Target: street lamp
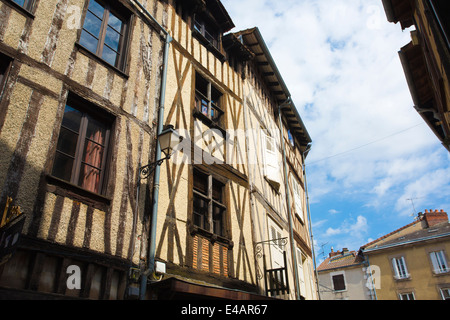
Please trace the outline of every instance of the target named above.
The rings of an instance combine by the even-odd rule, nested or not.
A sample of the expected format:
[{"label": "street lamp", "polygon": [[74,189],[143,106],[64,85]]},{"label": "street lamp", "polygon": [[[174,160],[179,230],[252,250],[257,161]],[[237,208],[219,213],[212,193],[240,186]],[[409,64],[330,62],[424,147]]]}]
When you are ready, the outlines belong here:
[{"label": "street lamp", "polygon": [[173,127],[172,125],[167,125],[158,137],[158,141],[161,151],[165,156],[165,157],[155,162],[142,167],[139,169],[140,173],[140,178],[145,179],[149,177],[151,173],[155,170],[156,167],[161,165],[164,161],[170,159],[174,152],[173,151],[174,149],[183,139]]}]

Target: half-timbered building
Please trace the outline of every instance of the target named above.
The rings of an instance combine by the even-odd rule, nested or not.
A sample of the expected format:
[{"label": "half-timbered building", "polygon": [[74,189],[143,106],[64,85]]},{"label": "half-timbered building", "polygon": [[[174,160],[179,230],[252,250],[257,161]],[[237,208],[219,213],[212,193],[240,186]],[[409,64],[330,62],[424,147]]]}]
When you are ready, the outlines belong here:
[{"label": "half-timbered building", "polygon": [[137,196],[140,164],[154,160],[157,115],[159,107],[164,45],[164,36],[154,17],[163,24],[167,21],[167,4],[160,1],[146,1],[141,4],[136,1],[74,0],[1,0],[0,5],[0,51],[1,73],[0,128],[0,205],[2,212],[10,204],[19,207],[25,218],[20,237],[15,243],[15,254],[6,256],[0,269],[1,297],[63,298],[68,297],[99,299],[122,299],[129,294],[136,296],[136,290],[126,290],[133,282],[134,268],[139,270],[146,246],[144,239],[149,222],[143,211],[149,189],[140,188]]},{"label": "half-timbered building", "polygon": [[[121,299],[126,298],[155,299],[261,299],[267,296],[285,299],[315,299],[315,293],[304,162],[311,140],[258,28],[233,33],[234,23],[220,0],[26,0],[0,0],[0,98],[0,178],[1,184],[0,207],[6,218],[0,229],[11,248],[0,255],[0,295],[5,296],[59,298]],[[181,138],[173,153],[164,158],[158,137],[169,128],[173,128]]]}]

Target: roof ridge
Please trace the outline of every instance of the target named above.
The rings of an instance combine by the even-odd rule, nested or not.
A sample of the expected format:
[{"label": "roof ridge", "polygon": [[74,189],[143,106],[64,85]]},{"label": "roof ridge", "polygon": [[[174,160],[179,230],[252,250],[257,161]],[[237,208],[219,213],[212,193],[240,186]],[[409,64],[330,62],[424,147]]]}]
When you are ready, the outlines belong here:
[{"label": "roof ridge", "polygon": [[420,217],[420,218],[406,225],[391,232],[372,241],[360,247],[360,249],[363,249],[369,246],[386,238],[398,232],[416,224],[417,223],[423,220],[423,217]]}]

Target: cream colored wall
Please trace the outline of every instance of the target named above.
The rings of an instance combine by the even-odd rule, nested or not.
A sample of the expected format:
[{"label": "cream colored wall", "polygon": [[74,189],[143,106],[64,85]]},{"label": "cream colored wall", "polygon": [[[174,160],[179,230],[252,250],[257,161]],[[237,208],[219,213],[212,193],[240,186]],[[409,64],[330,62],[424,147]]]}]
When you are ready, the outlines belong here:
[{"label": "cream colored wall", "polygon": [[[125,77],[97,62],[76,49],[77,29],[69,27],[74,12],[68,10],[70,6],[84,8],[85,0],[60,1],[56,0],[40,1],[32,18],[28,18],[30,26],[28,39],[20,40],[28,25],[26,16],[11,8],[2,43],[13,51],[24,53],[28,59],[18,59],[23,63],[20,68],[19,77],[45,89],[50,93],[44,94],[35,131],[27,155],[26,164],[16,201],[27,214],[26,230],[30,227],[33,209],[41,172],[46,160],[51,141],[53,129],[59,127],[57,113],[64,107],[67,91],[79,85],[87,91],[82,92],[77,89],[73,91],[116,116],[116,140],[118,144],[117,163],[115,170],[115,180],[108,182],[115,184],[110,213],[94,209],[91,241],[89,249],[104,253],[106,232],[110,234],[111,254],[116,255],[116,245],[119,238],[123,238],[123,251],[119,256],[126,259],[128,252],[128,246],[134,236],[136,243],[133,258],[134,263],[139,263],[140,246],[137,236],[142,233],[142,213],[137,227],[136,234],[132,234],[134,209],[128,201],[124,221],[120,215],[121,199],[124,192],[122,188],[125,175],[131,180],[131,186],[136,184],[136,172],[139,162],[148,164],[152,142],[151,138],[155,111],[155,99],[158,95],[157,86],[159,79],[157,67],[162,47],[159,35],[149,26],[137,17],[131,31],[128,77]],[[5,181],[8,168],[26,116],[27,109],[33,89],[21,82],[14,85],[0,140],[7,148],[0,157],[0,180]],[[46,239],[48,235],[53,212],[55,196],[52,192],[46,194],[41,226],[38,233],[39,237]],[[65,244],[69,219],[71,214],[72,200],[66,198],[56,239],[58,243]],[[85,232],[87,205],[81,204],[75,231],[74,245],[78,247],[82,246]],[[145,45],[152,42],[152,71],[149,78],[145,78],[140,50],[142,38]],[[49,34],[56,14],[61,15],[63,19],[57,40],[51,38]],[[53,58],[49,63],[43,63],[43,53],[53,40],[56,45]],[[156,7],[154,1],[147,1],[147,8],[151,13],[157,7],[158,16],[162,17],[163,6],[159,1]],[[132,172],[127,171],[128,160],[126,151],[128,145],[132,145]],[[92,83],[88,83],[87,76],[90,63],[95,66]],[[105,215],[110,215],[111,229],[105,230]],[[124,233],[119,234],[119,224],[124,225]],[[145,189],[139,198],[144,199]],[[142,199],[140,209],[144,210]]]}]

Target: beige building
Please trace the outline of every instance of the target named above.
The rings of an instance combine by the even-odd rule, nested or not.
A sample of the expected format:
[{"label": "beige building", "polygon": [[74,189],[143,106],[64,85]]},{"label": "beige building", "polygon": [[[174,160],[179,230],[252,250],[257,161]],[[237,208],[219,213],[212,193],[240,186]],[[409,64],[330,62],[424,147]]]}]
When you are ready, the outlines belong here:
[{"label": "beige building", "polygon": [[449,264],[450,242],[450,226],[447,214],[443,211],[425,210],[424,214],[420,213],[418,218],[413,222],[361,247],[360,252],[366,259],[368,266],[372,268],[373,282],[375,290],[374,295],[377,300],[445,300],[450,299],[450,268]]},{"label": "beige building", "polygon": [[[11,221],[5,220],[0,229],[11,248],[1,252],[0,297],[120,299],[126,298],[157,299],[200,298],[261,299],[268,295],[286,299],[315,299],[313,257],[306,197],[306,182],[302,168],[310,138],[293,103],[283,103],[291,97],[257,29],[224,35],[235,26],[219,0],[148,1],[70,0],[0,0],[0,146],[1,211],[6,207]],[[171,126],[183,137],[170,160],[165,159],[157,138]],[[262,261],[259,257],[258,244],[264,244],[266,256]],[[266,150],[278,160],[273,163]],[[13,221],[19,207],[22,214]]]},{"label": "beige building", "polygon": [[349,251],[346,247],[341,251],[335,251],[332,249],[329,255],[318,267],[318,275],[320,291],[320,296],[322,300],[372,300],[370,272],[368,270],[364,258],[355,251]]}]

